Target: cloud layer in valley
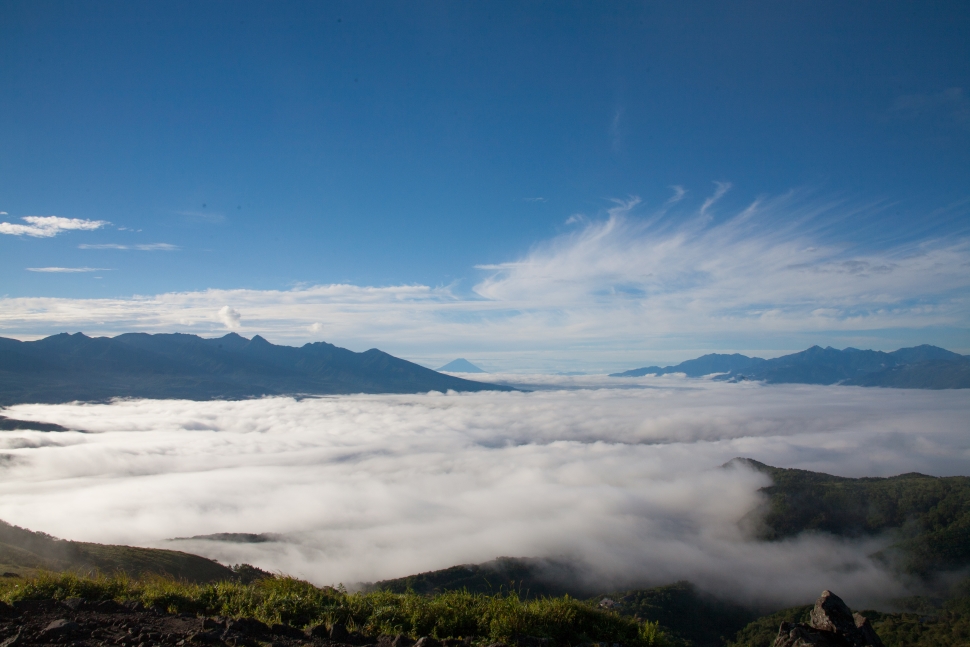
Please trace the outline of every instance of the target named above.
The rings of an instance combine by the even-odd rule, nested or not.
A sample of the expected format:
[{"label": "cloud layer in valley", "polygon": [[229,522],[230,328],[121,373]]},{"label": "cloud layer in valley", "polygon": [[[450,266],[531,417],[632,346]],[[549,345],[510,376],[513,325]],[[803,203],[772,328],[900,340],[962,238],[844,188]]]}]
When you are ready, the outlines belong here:
[{"label": "cloud layer in valley", "polygon": [[[903,593],[903,587],[866,556],[883,546],[879,540],[845,541],[817,536],[764,545],[747,540],[737,522],[758,504],[765,476],[743,469],[718,469],[733,456],[747,456],[770,464],[854,476],[921,472],[940,475],[966,473],[970,449],[965,433],[970,405],[964,393],[718,383],[669,377],[629,381],[565,377],[529,380],[533,392],[330,397],[305,399],[273,398],[235,402],[125,401],[110,404],[20,405],[3,412],[10,417],[59,423],[88,433],[4,432],[0,447],[8,455],[0,488],[0,519],[72,539],[176,547],[234,563],[245,561],[325,583],[371,581],[503,556],[565,556],[585,565],[587,575],[606,587],[691,580],[716,593],[776,603],[802,603],[830,587],[862,604]],[[164,539],[228,532],[277,534],[280,540],[257,544],[198,541],[170,543]]]},{"label": "cloud layer in valley", "polygon": [[[651,213],[636,198],[620,201],[600,216],[575,215],[561,235],[536,246],[516,261],[476,266],[483,275],[470,291],[457,284],[444,286],[404,285],[372,287],[343,284],[301,286],[286,290],[218,289],[108,299],[0,298],[0,334],[24,338],[69,330],[103,335],[129,331],[261,334],[277,344],[316,341],[325,329],[328,341],[360,351],[374,346],[436,365],[451,354],[489,356],[495,366],[514,367],[504,356],[523,358],[523,353],[576,359],[610,369],[622,367],[617,358],[633,354],[650,361],[688,359],[692,352],[661,356],[668,349],[800,348],[829,338],[866,347],[889,335],[888,348],[927,341],[966,352],[966,330],[970,322],[970,241],[962,230],[938,238],[924,232],[882,232],[876,208],[852,208],[836,202],[821,203],[790,195],[759,199],[731,215],[719,215],[729,183],[717,183],[716,190],[693,212],[684,207],[685,189],[675,186],[675,196]],[[172,245],[87,245],[83,248],[171,250]],[[554,364],[533,361],[547,371]],[[239,317],[225,317],[227,306]]]}]

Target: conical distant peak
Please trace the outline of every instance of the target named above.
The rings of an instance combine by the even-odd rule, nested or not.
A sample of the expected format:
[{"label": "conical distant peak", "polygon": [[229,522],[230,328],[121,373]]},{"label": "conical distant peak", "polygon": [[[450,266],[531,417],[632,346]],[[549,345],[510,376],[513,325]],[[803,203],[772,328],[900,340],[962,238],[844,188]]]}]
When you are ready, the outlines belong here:
[{"label": "conical distant peak", "polygon": [[439,371],[458,373],[485,373],[487,372],[463,358],[458,358],[437,369]]}]

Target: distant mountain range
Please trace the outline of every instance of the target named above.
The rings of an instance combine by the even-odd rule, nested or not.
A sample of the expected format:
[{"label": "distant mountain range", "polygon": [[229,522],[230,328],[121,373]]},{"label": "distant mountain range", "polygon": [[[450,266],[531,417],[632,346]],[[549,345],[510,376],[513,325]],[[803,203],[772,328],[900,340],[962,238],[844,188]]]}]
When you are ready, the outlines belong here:
[{"label": "distant mountain range", "polygon": [[0,407],[20,403],[54,403],[74,401],[102,401],[117,397],[202,400],[247,398],[268,395],[311,395],[365,393],[410,393],[436,391],[513,390],[509,387],[461,379],[434,371],[375,349],[359,353],[321,342],[295,347],[273,345],[258,335],[249,340],[235,333],[211,339],[185,334],[158,334],[130,333],[111,338],[64,333],[29,343],[0,337]]},{"label": "distant mountain range", "polygon": [[458,358],[437,369],[439,371],[462,373],[485,373],[487,372],[463,358]]},{"label": "distant mountain range", "polygon": [[842,350],[814,346],[804,351],[768,360],[736,354],[710,354],[672,366],[651,366],[613,374],[610,377],[635,377],[681,373],[691,378],[719,374],[715,379],[736,381],[743,380],[758,380],[770,383],[835,384],[930,389],[970,388],[970,356],[964,356],[930,344],[888,352],[847,348]]}]

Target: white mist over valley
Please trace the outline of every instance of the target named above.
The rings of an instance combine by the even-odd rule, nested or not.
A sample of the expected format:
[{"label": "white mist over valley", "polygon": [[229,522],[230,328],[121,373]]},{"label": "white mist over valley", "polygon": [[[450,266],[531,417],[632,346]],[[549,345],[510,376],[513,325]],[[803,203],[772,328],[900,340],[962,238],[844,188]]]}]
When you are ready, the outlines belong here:
[{"label": "white mist over valley", "polygon": [[[717,382],[670,377],[623,380],[602,377],[492,376],[531,391],[258,399],[235,401],[127,400],[106,404],[16,405],[3,412],[11,418],[57,423],[82,432],[10,431],[0,436],[0,519],[67,539],[171,548],[302,577],[318,584],[369,582],[503,556],[568,558],[582,567],[582,575],[605,589],[691,580],[705,590],[756,602],[799,603],[828,587],[863,604],[908,593],[904,585],[868,556],[886,545],[879,537],[852,541],[816,534],[770,543],[752,541],[741,520],[759,505],[768,477],[742,467],[720,468],[733,457],[846,476],[885,476],[914,471],[935,475],[963,474],[970,458],[970,402],[964,392]],[[174,539],[218,533],[266,534],[261,543]]]}]

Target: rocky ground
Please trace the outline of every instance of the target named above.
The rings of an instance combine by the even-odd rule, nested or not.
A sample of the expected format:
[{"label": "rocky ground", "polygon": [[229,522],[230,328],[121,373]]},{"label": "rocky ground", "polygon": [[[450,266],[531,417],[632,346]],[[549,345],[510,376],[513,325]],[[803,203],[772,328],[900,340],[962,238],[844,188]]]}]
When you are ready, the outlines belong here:
[{"label": "rocky ground", "polygon": [[113,601],[88,601],[78,598],[63,600],[21,601],[10,605],[0,602],[0,647],[17,647],[31,645],[52,645],[75,647],[101,647],[109,645],[128,647],[219,645],[254,647],[270,645],[274,647],[295,647],[301,645],[317,645],[331,647],[347,645],[373,645],[377,647],[470,647],[471,640],[454,640],[438,641],[430,637],[422,638],[416,642],[404,635],[370,637],[348,632],[343,625],[336,625],[329,629],[322,624],[307,631],[287,625],[278,624],[270,626],[252,619],[203,618],[186,614],[172,615],[158,609],[147,609],[137,603],[124,604]]},{"label": "rocky ground", "polygon": [[858,613],[853,614],[841,598],[829,591],[824,591],[816,602],[811,614],[810,623],[793,623],[783,622],[773,647],[885,647],[867,619]]}]

